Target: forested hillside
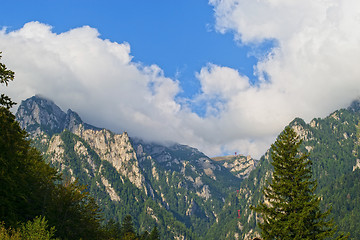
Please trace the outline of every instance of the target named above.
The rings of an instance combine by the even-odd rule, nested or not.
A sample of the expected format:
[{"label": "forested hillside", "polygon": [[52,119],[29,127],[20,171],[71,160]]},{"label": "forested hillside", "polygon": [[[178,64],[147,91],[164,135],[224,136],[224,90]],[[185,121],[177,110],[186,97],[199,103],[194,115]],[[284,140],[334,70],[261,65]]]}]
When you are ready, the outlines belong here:
[{"label": "forested hillside", "polygon": [[[319,118],[314,119],[308,124],[301,119],[297,118],[289,124],[303,140],[301,148],[302,152],[310,154],[310,158],[313,163],[312,168],[313,178],[317,179],[318,185],[316,193],[322,199],[321,204],[322,210],[333,208],[329,217],[333,218],[340,232],[350,233],[350,239],[360,239],[359,225],[360,207],[360,197],[359,193],[360,187],[360,101],[354,101],[349,108],[336,111],[329,116],[323,119]],[[259,220],[254,212],[250,210],[250,205],[256,205],[262,199],[262,195],[261,191],[265,183],[265,179],[269,179],[272,171],[271,160],[268,151],[261,159],[257,168],[250,173],[249,177],[242,182],[239,189],[239,193],[235,192],[231,194],[224,206],[222,213],[220,214],[219,223],[214,225],[209,232],[210,236],[216,234],[221,239],[225,239],[229,236],[233,236],[240,239],[251,239],[251,237],[257,236],[256,231],[260,230],[255,226]],[[241,218],[237,218],[238,210]]]},{"label": "forested hillside", "polygon": [[[224,166],[224,162],[216,162],[195,149],[184,145],[174,144],[163,145],[145,142],[139,139],[129,137],[127,133],[117,134],[105,129],[101,129],[84,123],[76,113],[70,110],[65,113],[51,101],[42,97],[36,96],[20,103],[16,116],[22,127],[28,131],[36,147],[42,152],[45,160],[55,167],[70,181],[78,180],[81,184],[86,184],[91,195],[95,198],[105,215],[105,220],[112,219],[118,222],[127,215],[131,215],[134,220],[134,225],[140,232],[149,231],[157,225],[160,235],[165,239],[198,239],[205,235],[207,229],[218,220],[218,215],[222,208],[226,197],[237,188],[242,180],[243,175],[237,176]],[[255,162],[245,158],[238,161],[239,165],[244,160],[244,168],[254,167]],[[241,166],[237,166],[237,171],[242,171]]]},{"label": "forested hillside", "polygon": [[[29,131],[35,146],[42,151],[46,160],[61,171],[65,178],[72,180],[77,179],[82,183],[87,184],[90,192],[95,198],[105,213],[105,218],[120,221],[127,213],[133,217],[135,226],[141,232],[158,226],[160,235],[166,238],[191,239],[250,239],[258,234],[256,224],[258,220],[249,207],[256,204],[262,198],[261,189],[264,185],[265,179],[271,176],[271,160],[267,152],[259,162],[240,156],[212,160],[195,149],[184,145],[172,144],[167,146],[145,142],[139,139],[131,138],[126,133],[115,134],[107,130],[94,127],[83,122],[77,114],[70,110],[64,114],[52,101],[39,97],[34,97],[25,101],[20,105],[17,116],[23,128]],[[313,177],[319,181],[316,193],[322,197],[321,208],[326,209],[332,206],[332,215],[341,232],[351,232],[351,239],[359,238],[358,213],[357,207],[360,198],[358,194],[359,166],[359,150],[360,124],[359,102],[355,101],[348,109],[343,109],[335,112],[325,119],[313,119],[308,125],[301,119],[296,119],[289,124],[303,139],[302,151],[310,154],[313,165]],[[248,172],[249,165],[253,170]]]}]

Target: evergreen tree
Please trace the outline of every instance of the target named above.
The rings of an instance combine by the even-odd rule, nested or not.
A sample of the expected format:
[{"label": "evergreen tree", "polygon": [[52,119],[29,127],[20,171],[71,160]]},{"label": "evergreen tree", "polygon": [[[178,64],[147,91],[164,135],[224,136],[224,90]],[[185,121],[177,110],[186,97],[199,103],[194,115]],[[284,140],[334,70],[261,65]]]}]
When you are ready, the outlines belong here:
[{"label": "evergreen tree", "polygon": [[148,231],[144,231],[139,237],[140,240],[149,240],[149,235]]},{"label": "evergreen tree", "polygon": [[110,219],[106,224],[105,229],[107,236],[108,239],[120,239],[121,235],[121,226],[119,222],[116,222],[112,219]]},{"label": "evergreen tree", "polygon": [[121,233],[122,238],[120,239],[129,240],[133,240],[137,239],[137,235],[134,229],[132,218],[130,215],[126,215],[123,220],[122,222]]},{"label": "evergreen tree", "polygon": [[149,239],[152,240],[160,240],[160,236],[156,225],[151,232],[149,236]]},{"label": "evergreen tree", "polygon": [[[330,211],[322,212],[319,208],[320,198],[314,194],[316,187],[316,181],[312,180],[311,167],[312,162],[308,157],[310,155],[300,153],[299,148],[302,142],[295,132],[291,127],[287,127],[279,136],[271,148],[271,153],[272,163],[274,170],[271,183],[267,182],[268,184],[263,191],[265,201],[252,208],[262,216],[263,222],[258,225],[262,230],[261,235],[264,240],[271,239],[280,239],[284,240],[289,239],[325,239],[334,235],[335,231],[332,221],[327,220]],[[347,239],[342,236],[337,239]]]}]

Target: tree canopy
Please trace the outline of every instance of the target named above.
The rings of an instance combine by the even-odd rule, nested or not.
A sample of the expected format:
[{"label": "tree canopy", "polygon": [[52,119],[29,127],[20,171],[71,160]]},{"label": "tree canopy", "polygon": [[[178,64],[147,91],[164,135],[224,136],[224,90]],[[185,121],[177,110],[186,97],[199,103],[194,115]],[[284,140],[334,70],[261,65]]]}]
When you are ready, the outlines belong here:
[{"label": "tree canopy", "polygon": [[[15,73],[7,68],[6,65],[0,62],[0,84],[4,84],[7,86],[9,82],[14,80],[14,77]],[[0,99],[0,106],[4,106],[9,109],[10,108],[16,103],[14,102],[12,102],[10,98],[6,95],[5,94],[1,94]],[[0,61],[2,56],[1,57],[2,52],[0,52]]]},{"label": "tree canopy", "polygon": [[[279,136],[271,148],[271,156],[274,169],[271,182],[267,182],[268,185],[263,189],[264,202],[259,203],[257,207],[251,207],[262,216],[262,221],[259,225],[263,239],[325,239],[334,235],[335,231],[332,220],[328,220],[329,211],[322,212],[319,207],[321,199],[314,194],[316,187],[316,181],[312,179],[311,167],[312,163],[308,154],[304,154],[300,152],[299,148],[302,142],[294,130],[290,127],[286,127],[284,131]],[[337,239],[345,239],[345,237],[341,236]]]}]

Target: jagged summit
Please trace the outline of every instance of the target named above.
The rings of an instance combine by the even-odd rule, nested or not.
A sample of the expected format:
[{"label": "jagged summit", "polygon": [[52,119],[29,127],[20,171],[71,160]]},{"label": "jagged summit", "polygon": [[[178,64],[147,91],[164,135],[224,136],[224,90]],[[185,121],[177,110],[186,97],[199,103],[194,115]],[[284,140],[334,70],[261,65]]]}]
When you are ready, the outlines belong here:
[{"label": "jagged summit", "polygon": [[32,97],[21,102],[17,111],[16,116],[20,123],[21,127],[29,132],[40,131],[40,130],[50,135],[62,132],[65,128],[71,131],[76,128],[82,123],[86,129],[100,129],[95,127],[88,124],[84,123],[78,114],[70,109],[66,113],[59,108],[53,101],[44,97],[40,95],[37,95]]},{"label": "jagged summit", "polygon": [[50,100],[38,95],[30,98],[24,101],[22,101],[20,105],[16,114],[16,118],[19,120],[21,127],[27,130],[27,131],[35,129],[42,125],[44,129],[47,132],[57,133],[62,131],[64,128],[64,123],[66,118],[66,114],[55,104]]}]

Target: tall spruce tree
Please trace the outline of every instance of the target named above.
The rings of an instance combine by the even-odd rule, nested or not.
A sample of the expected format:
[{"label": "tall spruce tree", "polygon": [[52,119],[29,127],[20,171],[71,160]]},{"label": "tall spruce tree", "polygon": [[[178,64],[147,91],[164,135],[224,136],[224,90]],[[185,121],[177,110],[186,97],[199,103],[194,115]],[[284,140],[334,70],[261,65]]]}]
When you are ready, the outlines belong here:
[{"label": "tall spruce tree", "polygon": [[[315,180],[312,180],[311,166],[312,164],[308,154],[304,154],[300,152],[299,148],[302,142],[295,132],[291,127],[287,127],[279,136],[271,148],[271,153],[272,163],[274,170],[271,182],[267,182],[267,187],[264,188],[263,193],[265,201],[258,204],[258,206],[251,208],[260,214],[263,220],[259,225],[263,239],[280,239],[284,240],[291,239],[311,239],[315,240],[325,239],[333,237],[335,230],[332,220],[327,220],[330,210],[322,212],[319,207],[321,199],[314,194],[317,185]],[[348,237],[340,236],[336,239],[345,239]]]}]

